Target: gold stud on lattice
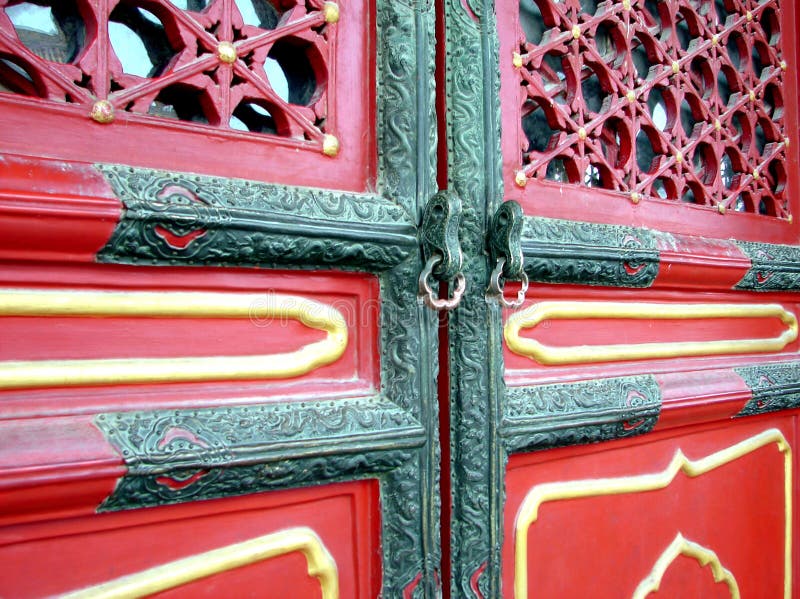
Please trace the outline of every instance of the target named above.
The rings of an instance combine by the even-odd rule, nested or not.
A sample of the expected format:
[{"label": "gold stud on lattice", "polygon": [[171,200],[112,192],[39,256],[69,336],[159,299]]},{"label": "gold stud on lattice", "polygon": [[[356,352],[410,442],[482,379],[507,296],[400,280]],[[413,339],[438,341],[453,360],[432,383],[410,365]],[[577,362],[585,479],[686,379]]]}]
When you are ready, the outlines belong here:
[{"label": "gold stud on lattice", "polygon": [[587,132],[585,128],[584,127],[580,127],[578,131],[578,136],[580,140],[585,140],[587,137]]},{"label": "gold stud on lattice", "polygon": [[786,71],[788,68],[786,61],[782,61],[781,60],[780,65],[781,70]]},{"label": "gold stud on lattice", "polygon": [[638,204],[641,198],[640,199],[640,194],[634,191],[635,192],[631,192],[630,197],[630,199],[633,204]]},{"label": "gold stud on lattice", "polygon": [[578,40],[581,36],[581,30],[579,26],[578,25],[574,25],[572,29],[572,35],[575,40]]},{"label": "gold stud on lattice", "polygon": [[512,56],[512,63],[514,67],[520,69],[523,65],[523,59],[521,55],[517,52],[514,52]]},{"label": "gold stud on lattice", "polygon": [[715,119],[714,123],[714,127],[716,131],[721,131],[722,127],[722,125],[719,119]]},{"label": "gold stud on lattice", "polygon": [[674,74],[678,74],[680,70],[680,65],[678,61],[673,61],[672,64],[672,70]]},{"label": "gold stud on lattice", "polygon": [[758,169],[754,169],[752,175],[754,180],[758,181],[760,178],[760,173]]},{"label": "gold stud on lattice", "polygon": [[793,220],[793,216],[790,214],[789,216],[788,214],[787,220],[789,224],[792,224]]},{"label": "gold stud on lattice", "polygon": [[337,156],[339,152],[340,148],[340,143],[337,137],[329,134],[326,134],[323,139],[323,152],[326,156],[333,157]]},{"label": "gold stud on lattice", "polygon": [[98,123],[105,124],[113,122],[115,117],[113,105],[107,100],[98,100],[93,105],[90,112],[91,118]]},{"label": "gold stud on lattice", "polygon": [[752,21],[753,19],[753,15],[751,11],[747,11],[746,14],[746,18],[748,22]]},{"label": "gold stud on lattice", "polygon": [[332,24],[338,22],[340,17],[340,9],[337,3],[333,2],[325,2],[323,9],[323,13],[326,23]]},{"label": "gold stud on lattice", "polygon": [[515,182],[517,186],[521,187],[525,187],[527,183],[527,177],[524,171],[516,171],[515,178]]},{"label": "gold stud on lattice", "polygon": [[636,99],[636,95],[634,91],[632,90],[628,90],[626,94],[626,97],[629,102],[634,102]]},{"label": "gold stud on lattice", "polygon": [[631,9],[631,1],[629,0],[623,0],[623,7],[625,11],[630,11]]},{"label": "gold stud on lattice", "polygon": [[720,203],[717,205],[718,212],[723,215],[726,213],[726,208],[724,204]]},{"label": "gold stud on lattice", "polygon": [[749,93],[749,99],[751,102],[755,102],[756,100],[756,96],[755,91],[751,90]]},{"label": "gold stud on lattice", "polygon": [[683,155],[681,151],[677,151],[675,154],[675,159],[676,163],[681,164],[683,161]]},{"label": "gold stud on lattice", "polygon": [[714,46],[718,45],[719,41],[719,36],[718,34],[714,34],[711,39],[712,45],[713,46]]},{"label": "gold stud on lattice", "polygon": [[787,136],[783,141],[784,146],[787,148],[790,146],[790,140]]},{"label": "gold stud on lattice", "polygon": [[234,45],[231,42],[223,41],[218,44],[217,51],[217,55],[220,61],[227,64],[233,64],[237,59],[237,51]]}]

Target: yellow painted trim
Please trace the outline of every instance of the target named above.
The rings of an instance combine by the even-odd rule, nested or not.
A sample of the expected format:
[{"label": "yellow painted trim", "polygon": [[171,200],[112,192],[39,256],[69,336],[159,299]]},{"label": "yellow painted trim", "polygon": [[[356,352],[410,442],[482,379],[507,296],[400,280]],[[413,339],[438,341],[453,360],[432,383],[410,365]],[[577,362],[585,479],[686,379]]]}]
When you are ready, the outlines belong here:
[{"label": "yellow painted trim", "polygon": [[301,552],[307,560],[309,576],[319,579],[323,599],[339,599],[339,584],[337,566],[332,556],[314,531],[306,527],[298,527],[281,531],[174,561],[95,586],[62,595],[62,599],[123,599],[143,597],[184,585],[210,576],[290,553]]},{"label": "yellow painted trim", "polygon": [[666,468],[658,473],[635,476],[601,479],[591,479],[555,482],[536,485],[528,491],[517,513],[515,524],[515,573],[514,590],[516,599],[527,599],[527,570],[528,532],[530,527],[538,518],[539,507],[546,502],[592,497],[645,492],[666,488],[680,472],[691,478],[703,475],[754,451],[774,443],[784,455],[785,542],[784,547],[784,599],[791,599],[792,511],[792,454],[790,445],[779,429],[768,429],[748,439],[699,460],[689,460],[679,448]]},{"label": "yellow painted trim", "polygon": [[327,332],[325,340],[312,343],[292,352],[267,355],[155,358],[20,361],[0,361],[0,389],[13,389],[52,386],[123,384],[282,378],[298,376],[335,361],[342,355],[348,345],[348,332],[344,316],[333,307],[301,297],[277,294],[222,293],[202,292],[146,292],[66,291],[6,289],[0,291],[0,316],[65,317],[97,317],[250,319],[256,322],[272,319],[296,320],[306,326]]},{"label": "yellow painted trim", "polygon": [[[796,316],[779,304],[680,304],[632,302],[628,303],[608,302],[542,301],[508,317],[504,330],[506,343],[511,351],[546,365],[572,364],[611,361],[710,355],[778,352],[798,338],[798,322]],[[780,336],[774,338],[706,341],[600,345],[583,345],[556,347],[545,345],[534,339],[522,337],[519,331],[535,327],[546,320],[625,319],[694,320],[721,318],[752,319],[778,318],[787,328]]]},{"label": "yellow painted trim", "polygon": [[740,591],[734,575],[722,565],[716,553],[712,550],[706,548],[685,538],[680,532],[657,560],[651,572],[637,587],[631,599],[645,599],[649,593],[658,592],[663,577],[669,567],[675,559],[682,555],[693,558],[703,567],[710,564],[712,575],[716,583],[724,582],[728,587],[732,599],[740,599]]}]

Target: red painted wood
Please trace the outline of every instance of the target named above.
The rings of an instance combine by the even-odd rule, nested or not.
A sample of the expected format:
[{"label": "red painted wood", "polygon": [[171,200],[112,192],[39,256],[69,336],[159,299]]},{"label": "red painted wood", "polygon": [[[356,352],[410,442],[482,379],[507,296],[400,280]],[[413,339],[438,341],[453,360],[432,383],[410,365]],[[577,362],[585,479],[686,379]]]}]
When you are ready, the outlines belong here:
[{"label": "red painted wood", "polygon": [[745,275],[751,266],[751,262],[732,241],[717,240],[706,238],[675,235],[668,240],[664,238],[659,238],[659,272],[652,286],[658,288],[667,287],[687,289],[700,288],[707,290],[725,290],[733,288]]},{"label": "red painted wood", "polygon": [[[800,226],[796,196],[800,186],[797,145],[792,143],[785,165],[787,176],[786,197],[795,216],[792,222],[754,215],[728,212],[723,216],[710,206],[685,205],[680,202],[646,198],[635,204],[620,193],[538,180],[529,180],[525,188],[515,185],[514,176],[520,165],[520,141],[524,136],[521,125],[519,77],[512,63],[512,53],[519,50],[521,31],[519,23],[519,2],[515,0],[499,0],[497,8],[498,20],[501,89],[503,178],[505,183],[504,198],[519,200],[526,214],[591,222],[640,226],[682,234],[795,244]],[[785,129],[791,138],[798,130],[797,104],[788,100],[797,96],[797,80],[798,50],[795,35],[782,35],[783,55],[788,65],[785,82]],[[794,3],[784,2],[781,7],[782,29],[790,32],[797,18]],[[581,97],[572,100],[575,106],[583,102]],[[552,43],[564,38],[553,36]]]},{"label": "red painted wood", "polygon": [[113,490],[118,480],[126,471],[121,458],[93,424],[90,416],[21,420],[0,420],[0,525],[5,526],[27,522],[91,514]]},{"label": "red painted wood", "polygon": [[731,369],[715,369],[702,371],[665,373],[656,376],[662,395],[662,407],[655,430],[719,421],[723,422],[739,413],[753,396],[742,378]]},{"label": "red painted wood", "polygon": [[[0,264],[0,288],[94,289],[99,290],[198,291],[301,295],[332,306],[341,312],[348,324],[349,345],[339,360],[302,376],[284,380],[219,382],[197,384],[139,385],[111,388],[9,390],[1,392],[4,418],[170,407],[218,405],[223,398],[241,403],[260,403],[267,398],[308,397],[336,397],[371,394],[379,385],[378,351],[379,287],[375,277],[341,273],[307,273],[220,268],[196,269],[95,265],[90,268],[42,265],[38,267]],[[0,319],[6,339],[15,339],[14,344],[0,342],[0,360],[16,360],[236,355],[284,352],[323,338],[324,334],[292,321],[257,322],[216,319],[57,318],[7,317]]]},{"label": "red painted wood", "polygon": [[[0,580],[0,595],[19,598],[48,596],[107,581],[165,563],[295,526],[308,526],[317,533],[337,563],[341,597],[364,598],[377,596],[380,588],[380,519],[377,482],[361,481],[312,488],[252,495],[246,497],[192,503],[184,505],[105,514],[0,528],[0,556],[6,572],[15,572],[15,576],[3,576]],[[293,554],[234,570],[164,593],[165,597],[217,597],[221,596],[285,598],[314,598],[320,596],[319,583],[308,575],[304,558]]]},{"label": "red painted wood", "polygon": [[[724,566],[734,573],[743,597],[783,597],[784,501],[784,458],[772,444],[695,479],[678,475],[668,488],[657,491],[547,502],[540,507],[538,520],[530,526],[528,541],[529,597],[569,599],[629,597],[678,533],[716,552]],[[691,459],[699,459],[773,427],[781,430],[794,448],[796,441],[796,414],[743,420],[731,425],[699,427],[589,447],[564,449],[512,457],[507,468],[503,551],[503,596],[513,597],[514,555],[514,521],[522,499],[534,485],[551,482],[629,476],[663,471],[678,447]],[[661,593],[655,596],[707,597],[690,592],[694,589],[708,589],[702,576],[709,576],[708,568],[702,573],[681,563],[668,570],[667,588],[682,591],[676,595]]]},{"label": "red painted wood", "polygon": [[[567,321],[547,321],[523,332],[524,336],[533,337],[551,346],[571,346],[609,344],[716,340],[727,339],[768,338],[785,330],[776,319],[703,319],[680,321],[649,319],[587,319]],[[800,345],[796,340],[786,346],[781,353],[689,357],[592,364],[556,365],[546,366],[510,351],[504,343],[505,377],[508,384],[518,385],[636,374],[679,372],[733,367],[737,365],[794,358]],[[539,301],[584,301],[669,303],[677,305],[692,303],[777,303],[800,315],[800,305],[793,294],[765,294],[736,292],[725,293],[705,291],[701,294],[694,290],[679,291],[651,289],[635,290],[606,289],[594,287],[531,285],[525,307]]]},{"label": "red painted wood", "polygon": [[0,156],[0,260],[62,260],[93,261],[97,252],[108,241],[121,214],[122,206],[102,176],[88,164],[26,158],[7,154]]},{"label": "red painted wood", "polygon": [[[114,122],[103,124],[92,121],[90,114],[95,98],[89,89],[67,82],[66,86],[75,102],[64,102],[63,82],[53,85],[47,100],[8,93],[0,94],[4,125],[0,131],[0,146],[6,152],[89,162],[118,163],[297,185],[339,189],[358,192],[374,188],[376,162],[374,61],[375,51],[374,28],[366,25],[374,22],[374,9],[366,2],[352,2],[342,9],[347,16],[339,20],[330,41],[335,58],[329,65],[318,65],[316,76],[330,83],[325,89],[329,110],[325,116],[325,130],[340,140],[340,153],[333,159],[322,154],[320,138],[311,143],[304,140],[302,131],[282,131],[286,136],[256,134],[127,112],[128,104],[138,103],[136,110],[146,112],[151,100],[148,95],[132,97],[128,90],[118,90],[109,96],[109,75],[130,88],[143,85],[144,79],[124,74],[117,60],[107,56],[103,26],[91,49],[78,59],[81,67],[97,73],[95,96],[102,99],[109,98],[116,106]],[[200,49],[207,57],[207,69],[219,69],[219,85],[211,92],[216,110],[227,115],[233,100],[228,86],[235,68],[240,79],[246,70],[242,65],[220,66],[214,54],[217,39],[207,32],[197,33],[197,25],[190,36],[200,35]],[[200,57],[188,51],[188,46],[176,54],[176,66]],[[230,22],[214,31],[223,38],[230,37]],[[304,111],[315,118],[312,108],[290,105],[285,111]],[[254,51],[264,60],[269,49],[263,47]],[[189,83],[203,87],[209,81],[189,79]],[[239,93],[246,92],[239,81]],[[21,51],[12,43],[12,51]]]}]

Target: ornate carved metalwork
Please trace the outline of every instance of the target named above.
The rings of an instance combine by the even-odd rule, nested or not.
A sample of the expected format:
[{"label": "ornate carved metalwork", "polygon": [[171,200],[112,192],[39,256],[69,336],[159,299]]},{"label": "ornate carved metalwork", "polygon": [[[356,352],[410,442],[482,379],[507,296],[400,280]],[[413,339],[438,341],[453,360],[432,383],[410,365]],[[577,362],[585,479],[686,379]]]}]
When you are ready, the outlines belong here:
[{"label": "ornate carved metalwork", "polygon": [[554,219],[524,218],[522,246],[526,261],[525,268],[531,280],[552,283],[571,283],[623,287],[649,287],[658,275],[659,255],[656,242],[658,234],[648,230],[623,226],[576,222]]},{"label": "ornate carved metalwork", "polygon": [[520,0],[521,27],[518,51],[510,58],[519,72],[522,142],[517,183],[523,185],[530,179],[544,179],[623,193],[635,202],[645,198],[679,201],[782,218],[790,218],[785,188],[787,179],[784,104],[785,63],[780,32],[781,0],[688,1],[591,2],[540,0]]},{"label": "ornate carved metalwork", "polygon": [[133,0],[110,4],[85,0],[7,0],[0,11],[0,90],[65,104],[64,108],[83,112],[99,122],[112,122],[116,112],[123,111],[250,133],[266,133],[313,143],[330,156],[338,152],[338,142],[330,130],[328,76],[334,61],[339,10],[337,4],[323,0],[256,0],[171,2],[166,0]]},{"label": "ornate carved metalwork", "polygon": [[416,232],[406,213],[400,206],[380,196],[365,196],[320,190],[305,189],[238,180],[111,165],[97,165],[124,204],[125,210],[112,238],[98,255],[100,261],[189,263],[251,265],[291,264],[359,268],[386,269],[406,259],[416,248]]},{"label": "ornate carved metalwork", "polygon": [[787,362],[789,363],[762,364],[746,367],[736,368],[735,372],[743,379],[752,392],[752,397],[737,416],[747,416],[800,407],[800,362]]},{"label": "ornate carved metalwork", "polygon": [[740,249],[751,259],[752,265],[748,272],[736,286],[739,289],[762,291],[791,290],[800,289],[800,247],[790,246],[744,242],[736,242]]},{"label": "ornate carved metalwork", "polygon": [[506,390],[501,427],[501,433],[508,451],[513,452],[600,441],[638,435],[651,431],[659,417],[661,405],[661,392],[655,378],[649,375],[643,375],[563,384],[553,384],[529,387],[511,387]]},{"label": "ornate carved metalwork", "polygon": [[103,511],[242,494],[275,487],[294,486],[318,480],[379,473],[400,465],[403,458],[411,458],[410,450],[424,444],[423,427],[403,409],[374,396],[369,398],[320,402],[311,401],[195,410],[174,410],[102,414],[95,417],[95,423],[123,457],[129,472],[102,506]]}]

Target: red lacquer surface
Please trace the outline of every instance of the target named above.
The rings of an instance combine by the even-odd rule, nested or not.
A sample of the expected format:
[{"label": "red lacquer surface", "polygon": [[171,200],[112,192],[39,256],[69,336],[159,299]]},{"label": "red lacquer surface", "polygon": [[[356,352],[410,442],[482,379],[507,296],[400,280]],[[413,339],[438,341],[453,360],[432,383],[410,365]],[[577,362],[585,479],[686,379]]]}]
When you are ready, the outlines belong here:
[{"label": "red lacquer surface", "polygon": [[[214,268],[200,270],[181,268],[150,268],[104,265],[85,267],[54,266],[26,267],[0,264],[0,288],[69,290],[246,293],[265,300],[272,294],[304,297],[337,308],[348,324],[348,345],[343,355],[334,362],[298,377],[260,381],[222,381],[194,384],[130,385],[124,388],[107,387],[12,390],[1,392],[4,416],[72,414],[121,409],[216,405],[224,398],[237,403],[261,402],[267,397],[364,395],[378,387],[377,324],[380,312],[377,281],[371,277],[337,273],[297,273]],[[291,320],[162,318],[0,317],[3,335],[0,341],[0,360],[81,359],[259,355],[292,351],[323,338],[326,334]]]},{"label": "red lacquer surface", "polygon": [[[747,193],[742,193],[744,213],[736,213],[737,194],[730,195],[743,182],[764,183],[739,163],[743,176],[726,189],[719,182],[729,120],[732,143],[729,153],[745,156],[754,146],[739,135],[734,116],[750,109],[746,84],[737,89],[733,79],[741,77],[755,87],[757,104],[771,111],[767,81],[743,73],[751,67],[743,60],[740,75],[729,71],[733,100],[719,99],[723,85],[717,83],[721,66],[729,39],[732,47],[744,34],[760,41],[759,52],[776,51],[759,32],[761,21],[750,27],[739,13],[764,10],[780,22],[782,32],[794,30],[797,17],[793,3],[751,4],[746,2],[726,5],[733,16],[727,24],[717,22],[714,7],[704,7],[696,19],[696,4],[689,3],[678,13],[676,3],[664,4],[658,23],[642,21],[643,30],[666,31],[657,42],[646,41],[648,35],[624,24],[646,10],[637,4],[634,11],[623,11],[621,3],[600,7],[596,17],[572,4],[537,2],[569,17],[546,21],[541,46],[549,48],[548,61],[522,66],[554,96],[551,100],[538,102],[548,114],[549,127],[556,132],[542,155],[565,156],[575,161],[577,171],[568,175],[573,185],[544,180],[544,165],[539,180],[531,172],[524,188],[515,183],[515,175],[523,166],[525,91],[520,91],[520,73],[511,60],[525,38],[519,19],[519,0],[501,0],[497,6],[500,45],[503,169],[506,199],[520,200],[527,214],[594,222],[643,226],[683,234],[794,243],[799,220],[786,218],[787,213],[797,211],[793,197],[798,186],[797,147],[794,143],[776,167],[781,184],[772,185],[790,204],[768,213],[784,215],[783,219],[758,214],[758,206],[745,207]],[[782,86],[784,130],[791,140],[797,130],[796,91],[797,44],[793,35],[780,35],[781,57],[788,64]],[[657,149],[652,175],[636,175],[635,139],[642,132],[642,145]],[[648,106],[648,90],[655,85],[661,91],[667,124],[659,127]],[[630,50],[648,54],[649,71],[636,72]],[[667,195],[678,195],[664,200],[649,186],[658,177],[663,178]],[[726,212],[722,215],[709,195],[714,190],[722,190]],[[692,44],[687,51],[681,46],[679,28],[686,29]],[[586,107],[594,86],[601,88],[597,106]],[[684,189],[693,187],[694,204],[681,203]],[[721,111],[722,137],[715,130],[713,113]],[[700,126],[681,123],[681,110]],[[763,71],[781,79],[780,67]],[[637,97],[631,104],[625,95],[633,88]],[[771,117],[763,114],[763,127],[772,127]],[[580,39],[574,42],[572,27],[580,28]],[[780,145],[766,143],[765,156]],[[672,62],[678,62],[680,74],[672,73]],[[561,75],[552,69],[564,60]],[[559,88],[573,90],[561,98]],[[659,149],[663,137],[673,137]],[[592,50],[594,37],[601,50]],[[630,195],[632,189],[638,194],[633,202]],[[716,32],[719,48],[711,40]],[[523,64],[530,57],[523,51]],[[581,139],[581,126],[587,138]]]},{"label": "red lacquer surface", "polygon": [[[535,327],[521,330],[521,336],[531,338],[551,347],[571,347],[605,345],[718,341],[723,340],[767,339],[779,336],[787,327],[776,318],[695,318],[686,320],[635,318],[590,318],[586,319],[545,320]],[[564,365],[543,365],[533,359],[511,352],[504,342],[505,377],[508,383],[513,385],[595,377],[622,376],[640,373],[662,373],[710,369],[769,360],[790,359],[800,347],[797,340],[787,344],[781,351],[758,354],[700,356],[599,363],[579,363]],[[522,309],[542,301],[597,302],[670,304],[674,306],[728,304],[778,304],[797,316],[799,308],[796,298],[788,294],[759,294],[645,290],[615,290],[561,285],[557,286],[532,285],[527,295],[528,299]]]},{"label": "red lacquer surface", "polygon": [[[48,596],[105,582],[175,560],[293,527],[308,527],[315,531],[336,562],[341,597],[364,598],[377,596],[380,586],[379,533],[380,521],[376,482],[362,481],[300,490],[282,491],[239,498],[199,502],[191,504],[52,521],[45,524],[18,525],[0,529],[0,557],[5,572],[15,575],[0,577],[0,596],[20,598]],[[221,597],[316,598],[321,596],[319,582],[308,575],[305,559],[299,554],[289,554],[225,572],[163,593],[164,597]]]},{"label": "red lacquer surface", "polygon": [[[784,456],[774,442],[694,479],[679,473],[670,485],[660,490],[544,502],[528,533],[528,599],[568,599],[629,597],[678,534],[715,552],[724,567],[734,574],[742,597],[773,598],[784,596]],[[613,442],[600,446],[566,449],[512,457],[507,468],[503,555],[503,596],[513,597],[515,521],[520,506],[527,493],[538,484],[661,473],[679,448],[690,459],[698,460],[772,428],[780,430],[793,448],[796,436],[796,416],[786,415],[663,433],[636,440]],[[682,559],[672,563],[664,578],[663,590],[653,597],[730,597],[714,588],[710,567],[700,568],[695,560]]]}]

